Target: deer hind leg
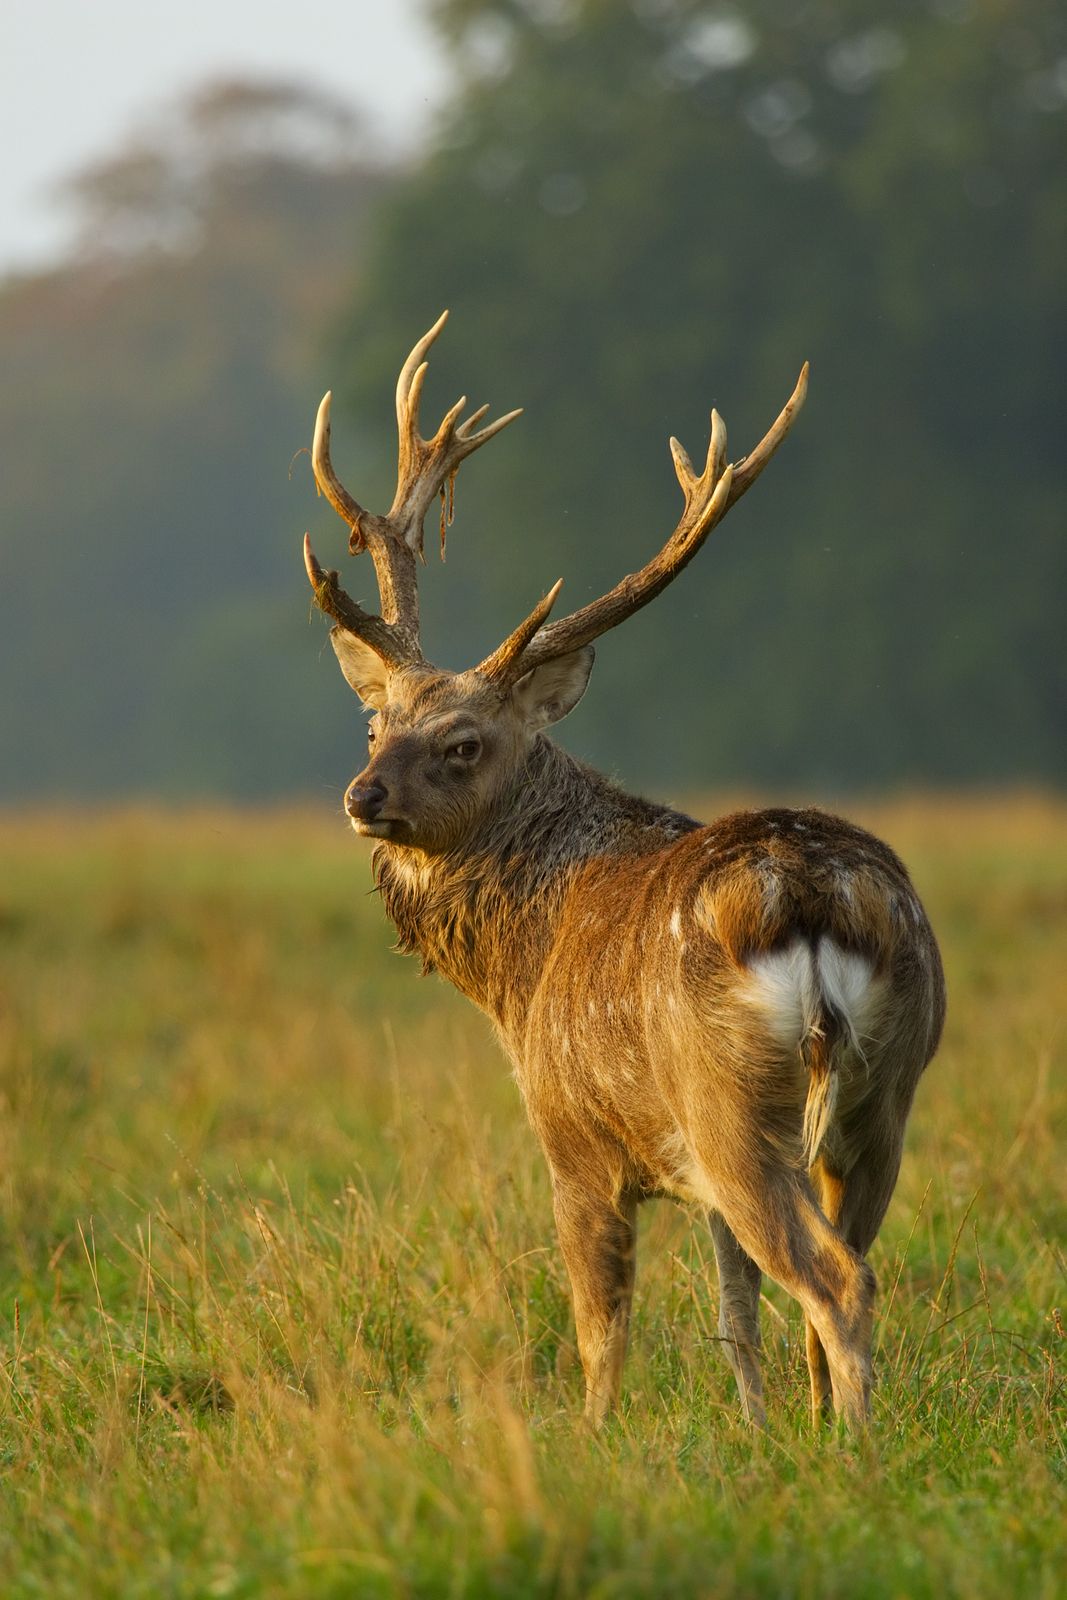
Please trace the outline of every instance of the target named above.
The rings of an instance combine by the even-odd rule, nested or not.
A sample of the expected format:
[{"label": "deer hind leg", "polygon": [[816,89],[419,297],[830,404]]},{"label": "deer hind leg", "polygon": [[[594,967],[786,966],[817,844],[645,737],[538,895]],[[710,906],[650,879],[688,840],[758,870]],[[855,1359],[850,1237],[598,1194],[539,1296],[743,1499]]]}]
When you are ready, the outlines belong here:
[{"label": "deer hind leg", "polygon": [[706,1169],[721,1213],[743,1250],[801,1305],[824,1354],[835,1411],[854,1427],[863,1427],[869,1413],[875,1276],[867,1264],[822,1214],[806,1177],[784,1164],[763,1162],[755,1171]]},{"label": "deer hind leg", "polygon": [[718,1325],[719,1336],[735,1377],[746,1420],[760,1427],[765,1426],[766,1418],[759,1356],[760,1338],[758,1313],[762,1275],[760,1267],[742,1248],[724,1219],[716,1212],[712,1212],[709,1219],[718,1270],[720,1299]]},{"label": "deer hind leg", "polygon": [[[812,1416],[815,1423],[828,1419],[833,1410],[833,1402],[830,1370],[825,1351],[810,1315],[805,1314],[806,1356],[810,1379]],[[812,1168],[810,1176],[823,1213],[829,1222],[836,1227],[839,1223],[844,1195],[844,1182],[820,1157]]]},{"label": "deer hind leg", "polygon": [[586,1383],[585,1418],[596,1429],[619,1402],[628,1335],[636,1262],[636,1198],[625,1194],[614,1201],[592,1193],[587,1188],[554,1175],[554,1209],[559,1239],[572,1288],[578,1348]]},{"label": "deer hind leg", "polygon": [[[824,1215],[858,1256],[864,1257],[876,1237],[894,1189],[902,1155],[903,1123],[886,1112],[865,1118],[866,1129],[879,1128],[882,1136],[877,1144],[868,1139],[866,1148],[861,1149],[847,1175],[842,1175],[824,1153],[818,1157],[810,1175]],[[807,1357],[811,1377],[813,1418],[817,1422],[831,1410],[830,1374],[824,1350],[813,1322],[806,1316]]]},{"label": "deer hind leg", "polygon": [[824,1216],[806,1187],[794,1179],[777,1188],[761,1245],[769,1251],[768,1271],[800,1302],[811,1330],[810,1349],[817,1339],[820,1353],[812,1380],[813,1398],[817,1382],[821,1409],[822,1365],[826,1365],[834,1411],[853,1427],[863,1427],[870,1413],[871,1350],[876,1282],[871,1268]]}]

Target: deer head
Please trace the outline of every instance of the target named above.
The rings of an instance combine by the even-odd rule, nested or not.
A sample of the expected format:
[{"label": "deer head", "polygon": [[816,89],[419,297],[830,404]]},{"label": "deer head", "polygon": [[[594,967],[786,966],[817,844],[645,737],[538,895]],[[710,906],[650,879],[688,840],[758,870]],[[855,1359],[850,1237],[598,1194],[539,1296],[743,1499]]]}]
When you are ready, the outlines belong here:
[{"label": "deer head", "polygon": [[435,496],[442,497],[441,546],[452,512],[455,477],[461,462],[521,414],[517,409],[479,428],[487,405],[460,422],[465,396],[449,410],[430,441],[419,433],[419,401],[427,368],[426,353],[446,322],[446,311],[416,345],[401,369],[396,394],[399,441],[398,484],[391,508],[384,516],[365,511],[340,483],[330,461],[330,393],[319,407],[311,456],[316,484],[350,528],[350,552],[369,552],[376,571],[382,614],[368,613],[341,588],[336,572],[322,570],[305,535],[304,558],[317,605],[332,620],[331,641],[345,678],[372,713],[369,762],[348,788],[345,804],[356,831],[432,855],[447,851],[469,836],[478,819],[521,774],[524,752],[541,731],[569,713],[583,695],[593,665],[593,641],[650,602],[684,569],[717,523],[754,482],[787,433],[805,398],[808,368],[805,363],[790,400],[756,449],[733,465],[726,460],[726,430],[715,410],[706,461],[699,475],[676,438],[669,443],[684,502],[681,519],[661,549],[639,572],[624,577],[608,593],[562,619],[547,621],[563,582],[558,581],[505,641],[475,668],[456,674],[438,670],[423,658],[419,634],[417,560],[423,557],[423,520]]}]

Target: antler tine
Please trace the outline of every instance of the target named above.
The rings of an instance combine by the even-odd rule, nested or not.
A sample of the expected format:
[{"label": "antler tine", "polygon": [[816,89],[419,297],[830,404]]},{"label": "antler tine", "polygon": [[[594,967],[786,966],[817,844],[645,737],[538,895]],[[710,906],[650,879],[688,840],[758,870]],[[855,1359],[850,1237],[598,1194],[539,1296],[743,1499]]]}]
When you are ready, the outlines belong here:
[{"label": "antler tine", "polygon": [[311,458],[317,487],[350,528],[350,552],[371,551],[381,596],[381,617],[374,617],[356,604],[340,587],[336,573],[325,573],[306,544],[305,561],[318,605],[335,621],[366,641],[391,665],[422,663],[420,642],[416,559],[423,551],[423,518],[435,494],[442,494],[442,555],[446,523],[451,521],[453,480],[462,461],[522,413],[517,409],[477,430],[489,407],[483,405],[461,424],[458,420],[467,398],[463,397],[446,413],[431,441],[423,439],[418,428],[419,406],[427,368],[426,355],[448,318],[446,310],[414,346],[401,368],[395,391],[399,449],[397,488],[391,508],[384,517],[367,511],[339,481],[330,457],[331,393],[325,395],[318,410]]},{"label": "antler tine", "polygon": [[[717,412],[712,410],[710,440],[704,469],[698,476],[685,449],[672,437],[669,445],[685,502],[682,518],[661,549],[638,573],[625,576],[610,592],[575,612],[543,627],[532,622],[540,607],[510,637],[509,641],[480,665],[478,671],[506,688],[538,664],[582,647],[631,616],[658,595],[694,557],[711,530],[755,480],[782,441],[805,400],[809,368],[806,362],[790,399],[760,444],[737,467],[726,464],[726,429]],[[512,650],[512,643],[525,635],[528,643]]]},{"label": "antler tine", "polygon": [[805,360],[800,373],[794,391],[771,428],[753,451],[735,465],[733,488],[730,497],[730,505],[734,504],[753,484],[787,435],[806,398],[810,368],[810,363]]},{"label": "antler tine", "polygon": [[332,391],[327,391],[320,403],[316,417],[312,449],[312,465],[317,489],[350,527],[350,547],[354,552],[365,547],[360,525],[367,513],[345,488],[335,473],[330,455]]},{"label": "antler tine", "polygon": [[725,424],[717,411],[713,409],[711,413],[711,433],[704,471],[698,476],[695,472],[687,452],[675,437],[670,437],[669,444],[677,476],[684,495],[687,513],[696,504],[702,504],[713,491],[725,467],[727,438]]},{"label": "antler tine", "polygon": [[309,533],[305,533],[303,548],[305,566],[318,608],[338,625],[370,645],[381,659],[394,668],[412,663],[411,651],[405,648],[395,629],[380,617],[364,611],[340,585],[337,572],[323,570],[312,549]]},{"label": "antler tine", "polygon": [[432,327],[418,340],[406,359],[398,376],[396,391],[396,407],[398,422],[402,433],[407,419],[417,428],[419,403],[423,383],[428,364],[425,359],[427,353],[448,320],[449,312],[446,308]]},{"label": "antler tine", "polygon": [[475,425],[489,410],[483,405],[461,424],[457,420],[468,399],[464,395],[446,413],[432,439],[424,440],[419,431],[419,405],[428,364],[425,355],[447,322],[447,309],[412,349],[397,380],[396,401],[399,442],[399,466],[397,490],[387,519],[411,551],[423,556],[423,520],[433,498],[440,493],[448,502],[442,507],[441,544],[443,555],[446,529],[452,518],[452,485],[461,462],[521,414],[521,407],[474,432]]},{"label": "antler tine", "polygon": [[321,400],[316,419],[312,448],[312,465],[317,487],[350,528],[349,549],[353,554],[369,548],[375,568],[383,612],[379,619],[362,610],[340,587],[336,573],[324,573],[311,552],[315,573],[307,560],[310,544],[306,545],[305,562],[317,602],[327,615],[369,643],[392,664],[420,661],[418,598],[413,554],[391,532],[385,520],[365,510],[342,484],[334,469],[330,453],[332,390]]},{"label": "antler tine", "polygon": [[524,665],[517,671],[513,671],[514,665],[520,660],[534,636],[546,620],[563,585],[563,580],[559,579],[540,601],[529,615],[491,656],[481,663],[477,670],[484,676],[503,685],[510,683],[529,669]]}]

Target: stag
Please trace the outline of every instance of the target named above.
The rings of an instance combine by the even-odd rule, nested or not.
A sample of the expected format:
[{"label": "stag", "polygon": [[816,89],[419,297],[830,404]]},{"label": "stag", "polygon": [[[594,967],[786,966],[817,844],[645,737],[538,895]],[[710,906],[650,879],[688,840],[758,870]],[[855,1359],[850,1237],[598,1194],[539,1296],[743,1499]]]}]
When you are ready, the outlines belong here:
[{"label": "stag", "polygon": [[683,570],[715,526],[758,477],[787,434],[806,394],[807,366],[773,427],[750,454],[729,465],[725,427],[715,411],[702,472],[674,438],[669,441],[685,508],[666,544],[642,569],[567,617],[549,621],[559,582],[493,653],[473,669],[453,674],[430,665],[420,647],[417,577],[426,511],[442,496],[442,537],[459,464],[521,414],[515,410],[479,428],[488,406],[460,421],[462,398],[427,441],[418,429],[427,353],[447,314],[414,347],[398,378],[399,473],[395,499],[385,516],[366,511],[341,484],[330,462],[330,394],[319,408],[311,456],[317,485],[349,527],[351,552],[369,551],[380,588],[381,614],[366,612],[317,561],[305,537],[305,567],[345,679],[371,712],[368,762],[348,787],[344,805],[356,833],[375,840],[372,868],[401,946],[446,977],[495,1021],[550,1168],[555,1219],[572,1291],[588,1418],[597,1427],[619,1399],[634,1280],[637,1204],[666,1195],[708,1212],[720,1282],[719,1330],[748,1419],[764,1424],[758,1313],[762,1273],[779,1283],[803,1308],[813,1413],[862,1427],[869,1414],[875,1277],[866,1259],[896,1184],[909,1105],[941,1032],[945,990],[936,940],[902,863],[888,846],[858,827],[816,809],[741,811],[705,826],[673,808],[630,796],[545,737],[583,696],[594,660],[593,641],[650,602]]}]

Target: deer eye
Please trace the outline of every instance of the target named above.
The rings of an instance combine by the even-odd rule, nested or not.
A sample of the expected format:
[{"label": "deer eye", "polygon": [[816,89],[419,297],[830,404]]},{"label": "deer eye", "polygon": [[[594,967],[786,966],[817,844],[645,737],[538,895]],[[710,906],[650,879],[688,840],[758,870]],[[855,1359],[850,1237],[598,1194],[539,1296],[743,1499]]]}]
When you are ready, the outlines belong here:
[{"label": "deer eye", "polygon": [[456,757],[465,762],[471,762],[478,756],[481,747],[479,739],[469,738],[459,742],[449,748],[447,754],[451,757]]},{"label": "deer eye", "polygon": [[376,740],[376,733],[373,726],[368,726],[367,733],[367,739],[368,749],[373,748]]}]

